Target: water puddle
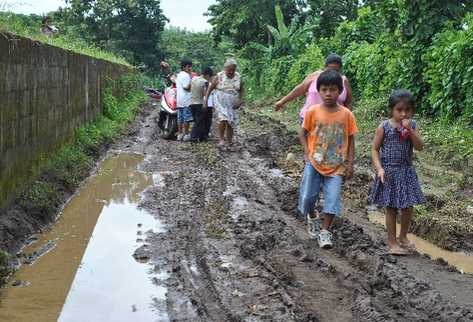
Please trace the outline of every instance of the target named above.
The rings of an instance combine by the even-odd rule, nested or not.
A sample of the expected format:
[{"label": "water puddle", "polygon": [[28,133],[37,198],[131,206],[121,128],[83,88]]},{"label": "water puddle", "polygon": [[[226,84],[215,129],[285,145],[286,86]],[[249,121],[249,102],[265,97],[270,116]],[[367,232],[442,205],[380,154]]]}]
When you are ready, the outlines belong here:
[{"label": "water puddle", "polygon": [[[35,260],[34,265],[23,265],[13,277],[7,288],[1,290],[0,303],[0,321],[30,322],[73,321],[167,321],[165,306],[166,288],[157,284],[156,280],[162,277],[149,264],[137,262],[132,255],[136,249],[146,245],[146,232],[151,231],[157,233],[165,230],[161,223],[135,205],[141,200],[140,193],[153,184],[153,175],[137,170],[138,165],[144,160],[144,156],[132,154],[121,154],[106,159],[97,174],[89,179],[65,207],[59,220],[50,230],[41,235],[35,243],[25,248],[23,253],[31,253],[51,243],[56,245]],[[11,284],[23,286],[15,287]]]},{"label": "water puddle", "polygon": [[[432,259],[436,259],[440,258],[444,260],[456,268],[463,273],[468,273],[473,274],[473,257],[461,252],[453,252],[445,250],[413,234],[408,234],[408,238],[414,242],[418,251],[420,253],[429,255]],[[379,224],[385,226],[385,218],[384,214],[378,211],[368,211],[368,215],[369,219],[372,223]],[[397,231],[401,230],[400,229],[400,225],[398,223]]]}]

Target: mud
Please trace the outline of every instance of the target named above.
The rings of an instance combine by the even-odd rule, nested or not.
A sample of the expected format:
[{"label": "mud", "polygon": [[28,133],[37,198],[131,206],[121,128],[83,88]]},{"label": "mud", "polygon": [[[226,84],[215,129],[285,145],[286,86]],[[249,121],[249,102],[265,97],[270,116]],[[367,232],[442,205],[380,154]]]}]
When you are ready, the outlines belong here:
[{"label": "mud", "polygon": [[[473,321],[473,276],[461,273],[444,262],[432,260],[420,254],[399,258],[386,255],[385,234],[383,228],[369,222],[365,201],[370,174],[359,170],[354,179],[345,183],[345,217],[337,221],[333,231],[335,246],[332,250],[321,250],[305,231],[305,225],[295,217],[301,160],[295,133],[280,123],[246,112],[236,142],[230,150],[218,150],[214,141],[197,145],[162,140],[155,134],[157,113],[148,109],[149,115],[136,124],[134,133],[113,148],[127,152],[145,154],[143,170],[153,174],[155,185],[146,191],[140,206],[166,226],[166,232],[150,232],[146,234],[146,247],[138,246],[129,254],[148,262],[158,295],[162,288],[167,289],[164,302],[153,304],[157,310],[165,309],[169,321],[437,321]],[[130,298],[138,295],[130,288]]]},{"label": "mud", "polygon": [[[318,249],[314,240],[309,238],[302,222],[294,218],[301,162],[296,146],[297,140],[294,132],[289,131],[281,124],[255,115],[250,112],[245,115],[234,147],[224,151],[216,148],[214,142],[196,145],[161,140],[154,133],[142,142],[151,142],[143,150],[148,156],[144,167],[148,171],[160,174],[160,184],[147,191],[142,206],[168,226],[168,233],[150,236],[150,262],[154,264],[156,270],[169,272],[169,276],[164,283],[168,290],[166,301],[169,319],[173,321],[458,321],[473,321],[473,277],[459,272],[452,267],[419,254],[404,258],[387,256],[383,230],[369,222],[364,202],[370,175],[363,172],[358,173],[354,180],[346,183],[346,216],[338,222],[334,231],[336,247],[328,251]],[[297,156],[287,157],[289,151]]]}]

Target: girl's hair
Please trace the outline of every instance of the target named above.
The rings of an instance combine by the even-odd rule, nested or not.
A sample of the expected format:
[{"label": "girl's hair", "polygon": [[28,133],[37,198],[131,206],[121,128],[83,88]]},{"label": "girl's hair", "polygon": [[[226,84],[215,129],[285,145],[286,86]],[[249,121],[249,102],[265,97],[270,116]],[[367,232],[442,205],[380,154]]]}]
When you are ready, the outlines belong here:
[{"label": "girl's hair", "polygon": [[49,16],[45,16],[42,20],[42,23],[43,25],[47,23],[50,19],[50,17]]},{"label": "girl's hair", "polygon": [[326,70],[319,75],[317,79],[317,91],[319,91],[322,85],[328,86],[332,85],[336,85],[340,91],[341,93],[343,90],[343,80],[341,74],[334,70]]},{"label": "girl's hair", "polygon": [[405,89],[395,89],[391,94],[388,101],[388,105],[389,111],[392,111],[393,109],[398,103],[403,102],[410,108],[411,108],[414,113],[415,111],[415,100],[413,94],[409,91]]},{"label": "girl's hair", "polygon": [[325,60],[325,64],[326,66],[330,64],[337,64],[341,67],[343,66],[342,61],[342,57],[334,53],[332,53],[328,55]]}]

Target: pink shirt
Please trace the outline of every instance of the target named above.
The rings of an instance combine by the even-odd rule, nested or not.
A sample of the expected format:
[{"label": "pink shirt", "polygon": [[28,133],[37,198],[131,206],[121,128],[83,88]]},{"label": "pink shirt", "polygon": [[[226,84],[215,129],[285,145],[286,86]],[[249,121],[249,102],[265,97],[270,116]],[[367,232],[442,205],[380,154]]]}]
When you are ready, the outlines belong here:
[{"label": "pink shirt", "polygon": [[[322,102],[319,92],[317,90],[317,80],[319,75],[318,73],[312,82],[311,82],[310,86],[306,95],[306,100],[304,105],[300,112],[299,116],[303,119],[309,107],[314,105],[321,104]],[[344,87],[342,92],[337,99],[337,103],[344,106],[347,99],[346,81],[347,83],[348,79],[344,76],[342,76],[343,82]]]}]

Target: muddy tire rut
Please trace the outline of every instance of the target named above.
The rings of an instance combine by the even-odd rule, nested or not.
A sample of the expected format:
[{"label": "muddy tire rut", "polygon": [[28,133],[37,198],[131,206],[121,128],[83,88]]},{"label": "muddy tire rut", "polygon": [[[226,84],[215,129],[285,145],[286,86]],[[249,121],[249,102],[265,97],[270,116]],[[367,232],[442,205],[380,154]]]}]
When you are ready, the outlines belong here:
[{"label": "muddy tire rut", "polygon": [[[246,114],[242,122],[256,122],[258,130],[239,130],[236,145],[229,151],[218,150],[213,142],[196,145],[160,139],[156,132],[156,111],[151,111],[141,124],[141,130],[122,144],[122,149],[146,153],[144,169],[162,177],[162,183],[147,190],[141,205],[167,226],[167,233],[148,233],[147,240],[151,250],[151,259],[156,271],[166,271],[168,279],[155,281],[167,287],[166,309],[171,321],[466,321],[473,321],[473,276],[461,274],[447,266],[436,263],[421,255],[399,258],[385,255],[384,232],[367,221],[362,199],[345,200],[345,217],[338,221],[333,231],[335,246],[333,250],[321,250],[306,232],[304,224],[294,217],[299,179],[285,175],[276,165],[279,157],[285,154],[296,141],[294,134],[289,132],[281,124]],[[359,191],[367,179],[360,173],[346,190]]]}]

